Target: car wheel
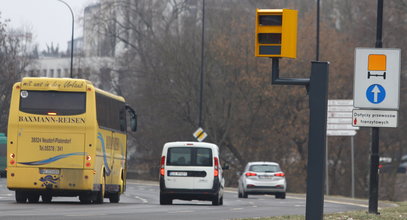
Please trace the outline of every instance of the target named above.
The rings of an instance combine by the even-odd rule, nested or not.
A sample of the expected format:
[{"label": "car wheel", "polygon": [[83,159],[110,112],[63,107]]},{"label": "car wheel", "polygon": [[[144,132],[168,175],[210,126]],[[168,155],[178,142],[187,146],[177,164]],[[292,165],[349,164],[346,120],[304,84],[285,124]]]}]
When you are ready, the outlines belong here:
[{"label": "car wheel", "polygon": [[239,189],[238,194],[238,198],[242,198],[242,194]]},{"label": "car wheel", "polygon": [[284,193],[277,193],[275,196],[276,199],[285,199],[286,195],[285,191]]},{"label": "car wheel", "polygon": [[248,193],[243,190],[242,197],[243,198],[248,198]]},{"label": "car wheel", "polygon": [[219,205],[223,205],[223,195],[220,199]]},{"label": "car wheel", "polygon": [[167,196],[164,194],[160,193],[160,205],[171,205],[172,203],[172,199]]}]

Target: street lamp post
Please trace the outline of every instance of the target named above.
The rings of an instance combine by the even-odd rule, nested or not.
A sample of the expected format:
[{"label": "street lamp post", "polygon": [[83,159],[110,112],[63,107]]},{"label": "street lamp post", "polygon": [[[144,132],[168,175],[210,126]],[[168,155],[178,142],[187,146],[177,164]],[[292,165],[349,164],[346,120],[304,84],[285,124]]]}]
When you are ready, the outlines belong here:
[{"label": "street lamp post", "polygon": [[74,16],[73,12],[71,8],[65,1],[61,0],[56,0],[66,5],[69,9],[71,13],[72,17],[72,28],[71,45],[71,54],[70,71],[70,78],[73,78],[73,57],[74,41]]},{"label": "street lamp post", "polygon": [[204,82],[203,84],[204,65],[204,39],[205,21],[205,0],[203,0],[202,3],[202,23],[201,42],[201,64],[200,81],[199,100],[199,127],[203,127],[202,115],[203,101],[203,90]]}]

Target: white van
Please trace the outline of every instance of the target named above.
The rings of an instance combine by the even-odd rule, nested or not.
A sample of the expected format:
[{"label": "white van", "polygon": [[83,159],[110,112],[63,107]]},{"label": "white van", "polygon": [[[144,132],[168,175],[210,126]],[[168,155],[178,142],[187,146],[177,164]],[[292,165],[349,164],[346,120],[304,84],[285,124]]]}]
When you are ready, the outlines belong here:
[{"label": "white van", "polygon": [[190,200],[203,200],[212,201],[212,205],[223,205],[223,199],[224,181],[222,169],[220,165],[219,154],[219,149],[217,145],[211,143],[197,142],[169,142],[164,145],[161,158],[159,179],[160,181],[160,205],[172,204],[173,199]]}]

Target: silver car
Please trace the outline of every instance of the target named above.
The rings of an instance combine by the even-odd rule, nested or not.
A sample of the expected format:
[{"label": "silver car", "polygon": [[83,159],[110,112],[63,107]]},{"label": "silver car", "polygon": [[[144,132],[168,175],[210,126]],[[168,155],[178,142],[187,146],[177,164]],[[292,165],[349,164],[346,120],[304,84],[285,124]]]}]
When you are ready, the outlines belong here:
[{"label": "silver car", "polygon": [[272,162],[249,162],[246,166],[244,171],[241,175],[239,179],[238,186],[238,198],[248,198],[248,194],[268,194],[275,195],[275,198],[285,199],[286,195],[286,180],[285,175],[282,171],[278,163]]}]

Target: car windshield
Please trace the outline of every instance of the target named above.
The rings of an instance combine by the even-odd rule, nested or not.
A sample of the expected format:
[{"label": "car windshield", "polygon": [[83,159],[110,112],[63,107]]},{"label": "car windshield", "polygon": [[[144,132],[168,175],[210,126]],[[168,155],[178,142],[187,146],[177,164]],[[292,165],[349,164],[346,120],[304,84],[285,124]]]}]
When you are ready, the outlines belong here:
[{"label": "car windshield", "polygon": [[260,164],[256,165],[252,165],[249,167],[249,171],[258,172],[279,172],[281,171],[279,166],[278,165],[264,164]]},{"label": "car windshield", "polygon": [[206,148],[186,147],[172,147],[168,149],[168,154],[167,165],[178,166],[212,166],[212,152],[210,148]]}]

